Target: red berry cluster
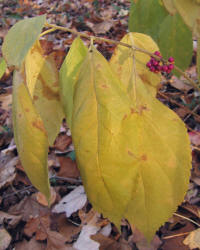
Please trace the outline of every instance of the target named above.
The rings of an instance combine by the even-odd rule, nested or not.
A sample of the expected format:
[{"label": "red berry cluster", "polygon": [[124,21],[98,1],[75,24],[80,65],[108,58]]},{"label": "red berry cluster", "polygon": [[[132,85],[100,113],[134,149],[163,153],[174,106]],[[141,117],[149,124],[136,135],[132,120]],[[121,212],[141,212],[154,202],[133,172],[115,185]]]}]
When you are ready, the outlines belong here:
[{"label": "red berry cluster", "polygon": [[155,55],[161,59],[159,60],[155,59],[152,55],[151,58],[149,62],[147,62],[146,66],[148,67],[151,72],[157,73],[161,72],[169,74],[174,68],[174,59],[173,57],[169,57],[168,59],[168,63],[164,63],[162,59],[162,57],[159,51],[155,51],[154,54]]}]

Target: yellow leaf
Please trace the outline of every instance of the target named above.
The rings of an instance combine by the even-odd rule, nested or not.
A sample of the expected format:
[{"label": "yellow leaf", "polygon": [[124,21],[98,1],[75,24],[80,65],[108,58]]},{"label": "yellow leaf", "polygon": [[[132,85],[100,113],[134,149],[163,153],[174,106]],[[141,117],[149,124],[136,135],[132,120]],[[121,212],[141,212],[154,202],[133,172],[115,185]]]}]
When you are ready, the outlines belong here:
[{"label": "yellow leaf", "polygon": [[[158,89],[156,89],[160,82],[161,78],[160,74],[157,74],[150,72],[146,65],[150,58],[148,55],[120,45],[118,45],[114,52],[113,56],[111,57],[110,64],[112,68],[116,73],[120,79],[126,86],[128,92],[134,87],[132,83],[134,79],[131,79],[136,76],[137,74],[141,79],[146,85],[151,93],[155,96]],[[151,37],[144,34],[138,33],[129,33],[124,36],[121,42],[129,44],[140,48],[148,51],[152,53],[159,50],[158,46],[156,44]]]},{"label": "yellow leaf", "polygon": [[69,128],[71,128],[71,124],[73,107],[73,100],[74,86],[77,79],[81,64],[83,61],[87,53],[87,47],[83,44],[82,40],[78,37],[73,42],[69,52],[64,61],[60,70],[60,76],[59,74],[60,80],[60,94],[66,117]]},{"label": "yellow leaf", "polygon": [[64,114],[62,106],[60,101],[58,73],[55,62],[52,56],[44,57],[42,49],[38,40],[31,49],[26,57],[25,62],[26,81],[28,89],[33,100],[34,105],[41,117],[44,123],[45,128],[47,132],[50,146],[51,144],[52,146],[56,137],[59,132],[62,120],[64,118]]},{"label": "yellow leaf", "polygon": [[14,135],[15,141],[21,162],[27,174],[34,186],[40,190],[49,200],[50,194],[48,172],[47,164],[48,146],[47,134],[42,121],[33,104],[27,88],[25,84],[24,85],[24,80],[20,72],[16,71],[14,75],[13,86],[13,119]]},{"label": "yellow leaf", "polygon": [[200,6],[198,2],[194,0],[173,0],[174,5],[188,27],[193,31],[195,36],[198,38],[200,37]]},{"label": "yellow leaf", "polygon": [[[88,197],[94,208],[110,219],[119,227],[122,218],[126,218],[140,230],[150,240],[156,231],[172,214],[183,199],[189,183],[191,163],[190,144],[184,124],[174,112],[170,110],[151,95],[149,93],[149,86],[141,80],[140,74],[142,70],[139,66],[129,68],[126,75],[131,75],[129,97],[124,86],[112,70],[109,64],[101,54],[92,48],[93,52],[89,52],[82,66],[74,91],[72,126],[72,136],[75,148],[77,161]],[[121,55],[121,59],[126,58],[127,50]],[[126,72],[122,67],[121,73]],[[124,75],[124,81],[128,78]]]}]

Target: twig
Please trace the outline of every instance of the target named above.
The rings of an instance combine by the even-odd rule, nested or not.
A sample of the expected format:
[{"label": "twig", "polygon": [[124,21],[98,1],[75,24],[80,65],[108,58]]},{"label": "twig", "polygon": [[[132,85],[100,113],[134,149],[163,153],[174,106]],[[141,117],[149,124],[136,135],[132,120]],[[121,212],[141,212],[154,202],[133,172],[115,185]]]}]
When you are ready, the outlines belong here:
[{"label": "twig", "polygon": [[183,233],[178,234],[167,236],[161,238],[164,239],[164,240],[173,238],[182,236],[187,235],[192,232],[185,232]]},{"label": "twig", "polygon": [[173,215],[174,215],[181,218],[185,219],[191,222],[199,227],[200,227],[200,224],[199,224],[193,220],[184,216],[177,213],[173,213]]},{"label": "twig", "polygon": [[[97,40],[102,41],[113,44],[117,45],[121,45],[135,50],[135,51],[139,51],[155,58],[158,60],[161,58],[148,51],[135,46],[118,41],[110,39],[103,38],[101,37],[91,36],[81,32],[75,31],[75,30],[64,27],[47,23],[44,25],[48,28],[50,28],[50,30],[47,30],[45,34],[49,33],[49,32],[57,30],[61,30],[65,32],[69,32],[81,37],[83,37],[89,39],[93,38],[93,40]],[[180,69],[180,68],[175,65],[174,66],[175,70],[177,71],[184,76],[184,78],[188,80],[191,85],[198,91],[200,91],[199,87],[196,84],[191,78],[187,76],[187,74]],[[163,59],[162,58],[163,62],[167,62],[167,61]]]}]

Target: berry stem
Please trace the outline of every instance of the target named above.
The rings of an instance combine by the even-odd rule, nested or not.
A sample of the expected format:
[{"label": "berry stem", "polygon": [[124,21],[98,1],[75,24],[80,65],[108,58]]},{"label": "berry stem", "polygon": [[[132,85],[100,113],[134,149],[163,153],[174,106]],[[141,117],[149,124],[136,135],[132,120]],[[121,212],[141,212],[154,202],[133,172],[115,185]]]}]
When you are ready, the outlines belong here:
[{"label": "berry stem", "polygon": [[[131,45],[118,41],[110,39],[100,37],[92,36],[93,38],[93,40],[102,41],[112,44],[121,45],[126,47],[131,48],[136,51],[138,51],[146,54],[156,59],[156,60],[160,60],[164,62],[165,63],[167,63],[167,60],[162,59],[158,56],[146,50],[139,48],[135,46]],[[75,30],[60,26],[55,25],[53,24],[45,23],[45,27],[46,27],[51,29],[45,31],[40,35],[42,36],[47,34],[56,30],[61,30],[65,32],[69,32],[81,37],[88,38],[86,39],[91,39],[91,36],[81,32],[75,31]],[[194,81],[184,72],[178,67],[175,65],[174,64],[174,69],[178,72],[183,75],[185,79],[187,79],[190,84],[198,91],[200,91],[200,89]]]}]

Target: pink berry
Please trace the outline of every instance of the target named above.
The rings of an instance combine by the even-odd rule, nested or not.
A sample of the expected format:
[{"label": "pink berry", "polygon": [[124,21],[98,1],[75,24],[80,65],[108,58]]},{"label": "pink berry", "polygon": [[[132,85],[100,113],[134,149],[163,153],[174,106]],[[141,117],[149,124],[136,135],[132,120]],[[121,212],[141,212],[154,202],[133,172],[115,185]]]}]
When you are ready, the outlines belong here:
[{"label": "pink berry", "polygon": [[160,71],[162,70],[162,66],[161,65],[157,65],[156,68],[159,72]]},{"label": "pink berry", "polygon": [[155,51],[154,54],[154,55],[158,56],[162,56],[161,55],[159,51]]},{"label": "pink berry", "polygon": [[174,65],[173,64],[169,64],[168,67],[169,71],[170,70],[174,69]]},{"label": "pink berry", "polygon": [[172,73],[170,72],[172,71],[168,69],[166,72],[168,74]]},{"label": "pink berry", "polygon": [[153,60],[153,65],[156,66],[160,63],[159,62],[155,60],[154,62]]},{"label": "pink berry", "polygon": [[145,65],[149,68],[152,66],[151,62],[149,62]]},{"label": "pink berry", "polygon": [[174,58],[173,57],[169,57],[168,60],[168,62],[173,63],[174,62]]},{"label": "pink berry", "polygon": [[168,66],[164,65],[162,67],[162,71],[165,72],[167,72],[168,68]]},{"label": "pink berry", "polygon": [[155,72],[155,68],[156,67],[152,66],[150,67],[150,71]]}]

